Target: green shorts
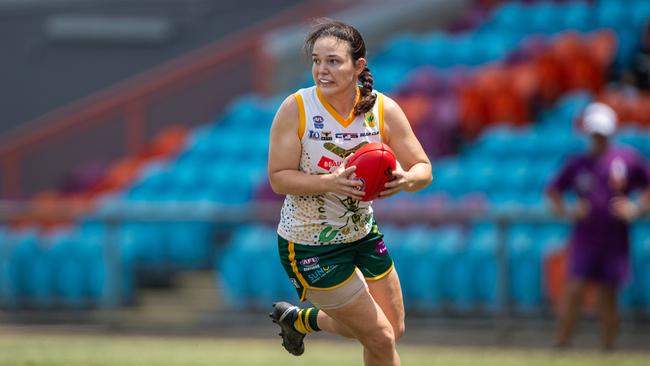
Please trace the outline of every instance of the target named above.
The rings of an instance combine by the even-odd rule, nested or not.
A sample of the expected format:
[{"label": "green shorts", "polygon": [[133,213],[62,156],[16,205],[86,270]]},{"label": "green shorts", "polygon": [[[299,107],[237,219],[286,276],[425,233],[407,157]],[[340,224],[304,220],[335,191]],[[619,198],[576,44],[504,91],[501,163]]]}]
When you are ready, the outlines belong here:
[{"label": "green shorts", "polygon": [[278,236],[278,246],[281,262],[286,272],[297,291],[301,301],[305,300],[306,289],[327,290],[334,289],[348,282],[354,274],[355,268],[359,268],[366,280],[378,280],[389,274],[393,267],[393,262],[382,239],[384,235],[379,232],[377,225],[373,225],[371,232],[363,238],[350,243],[321,245],[309,245],[297,244]]}]

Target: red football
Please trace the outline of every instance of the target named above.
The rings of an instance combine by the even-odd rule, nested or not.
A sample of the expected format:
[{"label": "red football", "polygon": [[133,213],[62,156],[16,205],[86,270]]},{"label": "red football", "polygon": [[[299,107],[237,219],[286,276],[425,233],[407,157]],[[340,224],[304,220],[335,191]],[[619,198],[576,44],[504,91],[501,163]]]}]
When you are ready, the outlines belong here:
[{"label": "red football", "polygon": [[366,191],[362,201],[370,201],[377,197],[384,188],[385,184],[393,178],[392,172],[396,169],[396,158],[391,148],[386,144],[379,142],[371,142],[358,149],[349,159],[347,166],[356,166],[355,177],[364,183],[360,190]]}]

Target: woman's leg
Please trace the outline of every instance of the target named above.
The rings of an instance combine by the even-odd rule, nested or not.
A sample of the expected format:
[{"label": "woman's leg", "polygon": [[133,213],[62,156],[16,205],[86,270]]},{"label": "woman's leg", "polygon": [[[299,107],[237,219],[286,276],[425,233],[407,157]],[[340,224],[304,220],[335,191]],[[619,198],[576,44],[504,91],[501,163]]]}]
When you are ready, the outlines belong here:
[{"label": "woman's leg", "polygon": [[602,334],[602,345],[604,349],[614,349],[615,341],[618,331],[617,293],[616,288],[603,284],[598,286],[601,324]]},{"label": "woman's leg", "polygon": [[355,336],[351,329],[346,325],[337,321],[328,315],[325,311],[321,310],[318,314],[318,325],[321,330],[326,332],[336,334],[348,338],[355,338]]},{"label": "woman's leg", "polygon": [[[397,272],[393,269],[389,274],[379,280],[371,281],[367,281],[368,290],[375,301],[380,307],[392,326],[396,340],[399,340],[403,334],[405,329],[404,322],[405,315],[401,288]],[[354,338],[354,335],[348,326],[340,323],[332,318],[325,311],[320,311],[318,315],[318,324],[321,330],[340,335],[349,338]]]},{"label": "woman's leg", "polygon": [[395,347],[395,335],[393,331],[393,327],[383,311],[370,294],[366,288],[358,297],[348,304],[336,309],[320,310],[326,313],[329,317],[341,325],[344,325],[354,337],[360,341],[364,348],[364,365],[371,366],[388,365],[386,366],[401,365],[400,360]]},{"label": "woman's leg", "polygon": [[571,280],[568,284],[561,312],[557,326],[556,341],[556,346],[561,347],[568,346],[572,337],[574,329],[582,303],[585,287],[584,282],[579,280]]},{"label": "woman's leg", "polygon": [[394,268],[391,272],[379,280],[375,280],[367,281],[369,291],[375,301],[380,307],[388,319],[392,326],[396,341],[401,338],[405,331],[405,313],[401,286],[397,272]]}]

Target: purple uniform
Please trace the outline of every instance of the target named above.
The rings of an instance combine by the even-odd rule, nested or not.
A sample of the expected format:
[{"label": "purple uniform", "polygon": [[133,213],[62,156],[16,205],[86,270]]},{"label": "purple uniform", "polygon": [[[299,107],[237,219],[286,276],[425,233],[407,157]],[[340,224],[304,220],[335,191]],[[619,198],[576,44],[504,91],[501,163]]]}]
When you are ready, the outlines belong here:
[{"label": "purple uniform", "polygon": [[610,147],[605,153],[598,157],[588,154],[579,155],[569,161],[551,183],[549,188],[559,191],[572,191],[589,203],[590,209],[587,217],[575,223],[571,237],[569,263],[569,271],[572,278],[597,281],[614,286],[622,284],[627,278],[629,274],[629,225],[624,221],[614,216],[612,212],[611,201],[617,195],[629,195],[632,191],[646,188],[650,183],[650,172],[643,159],[634,149],[625,147]]}]

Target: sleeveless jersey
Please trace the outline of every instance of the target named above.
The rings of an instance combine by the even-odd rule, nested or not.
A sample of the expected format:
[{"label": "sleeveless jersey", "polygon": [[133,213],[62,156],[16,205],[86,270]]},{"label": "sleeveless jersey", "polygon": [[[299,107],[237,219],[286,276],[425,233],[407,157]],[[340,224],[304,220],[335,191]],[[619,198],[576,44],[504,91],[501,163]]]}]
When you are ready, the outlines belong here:
[{"label": "sleeveless jersey", "polygon": [[[351,114],[347,119],[340,116],[321,94],[317,86],[297,91],[294,96],[299,107],[300,126],[298,133],[301,140],[302,149],[299,170],[308,174],[328,174],[335,170],[345,158],[367,143],[375,141],[379,142],[383,140],[383,95],[375,91],[377,98],[374,107],[368,112],[358,116]],[[373,213],[370,202],[363,202],[344,196],[329,192],[316,195],[286,195],[278,228],[278,234],[285,239],[301,244],[314,245],[337,244],[351,242],[362,238],[370,232],[373,221]]]}]

